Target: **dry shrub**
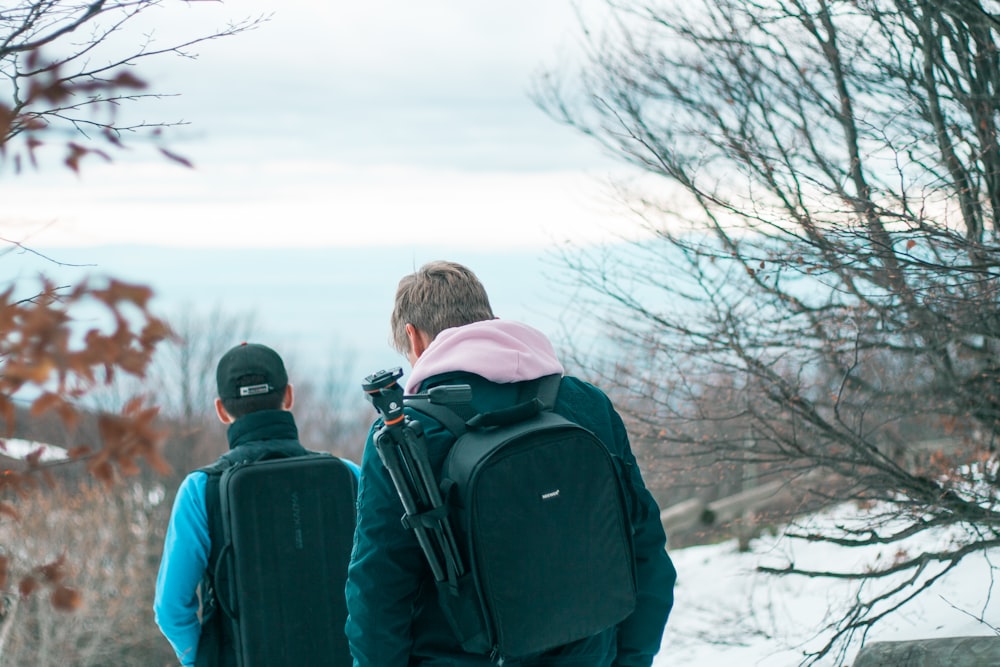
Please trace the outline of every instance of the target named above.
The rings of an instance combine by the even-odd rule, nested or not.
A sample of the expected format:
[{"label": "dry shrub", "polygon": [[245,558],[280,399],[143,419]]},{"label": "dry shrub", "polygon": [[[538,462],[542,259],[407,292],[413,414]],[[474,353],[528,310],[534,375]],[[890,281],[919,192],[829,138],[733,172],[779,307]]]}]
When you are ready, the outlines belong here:
[{"label": "dry shrub", "polygon": [[162,486],[134,481],[109,490],[92,480],[83,480],[74,487],[57,486],[44,493],[35,493],[20,503],[21,519],[0,524],[0,543],[11,545],[7,556],[14,570],[23,563],[33,567],[38,589],[26,597],[5,591],[7,614],[0,627],[0,667],[86,667],[134,665],[151,666],[176,664],[173,654],[153,622],[151,599],[170,506]]}]

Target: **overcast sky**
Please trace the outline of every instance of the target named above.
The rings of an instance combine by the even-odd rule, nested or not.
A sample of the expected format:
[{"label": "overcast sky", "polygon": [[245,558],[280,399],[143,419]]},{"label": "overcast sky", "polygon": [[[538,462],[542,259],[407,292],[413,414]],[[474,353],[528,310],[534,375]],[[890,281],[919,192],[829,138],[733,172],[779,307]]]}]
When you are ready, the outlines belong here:
[{"label": "overcast sky", "polygon": [[232,19],[274,12],[270,21],[254,31],[197,46],[197,60],[173,58],[147,62],[140,71],[158,90],[180,95],[127,111],[149,120],[184,120],[191,124],[170,131],[169,147],[196,163],[190,171],[137,148],[110,166],[91,160],[79,179],[50,159],[40,172],[13,176],[8,168],[0,173],[1,235],[37,245],[144,243],[169,245],[294,246],[448,243],[480,246],[543,245],[567,239],[586,242],[617,225],[600,180],[616,166],[589,141],[549,118],[530,101],[529,92],[538,71],[572,61],[579,35],[571,0],[509,0],[501,4],[445,0],[409,3],[374,0],[361,3],[244,0],[224,3],[169,3],[148,17],[162,45],[173,35],[202,34]]}]

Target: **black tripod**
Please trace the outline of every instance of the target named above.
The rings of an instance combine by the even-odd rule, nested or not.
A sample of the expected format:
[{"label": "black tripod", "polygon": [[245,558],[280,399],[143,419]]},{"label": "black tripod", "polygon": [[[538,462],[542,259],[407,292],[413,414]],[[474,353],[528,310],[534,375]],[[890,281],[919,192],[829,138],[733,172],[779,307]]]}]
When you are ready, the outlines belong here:
[{"label": "black tripod", "polygon": [[[403,524],[413,531],[437,581],[447,581],[457,592],[457,580],[465,571],[447,515],[447,508],[442,500],[439,487],[428,461],[422,426],[404,414],[404,392],[397,382],[402,375],[401,367],[377,372],[366,377],[362,385],[367,397],[382,418],[384,424],[375,435],[374,441],[379,455],[392,480],[404,508]],[[457,403],[471,400],[468,385],[433,388],[427,395],[419,395],[437,403]]]}]

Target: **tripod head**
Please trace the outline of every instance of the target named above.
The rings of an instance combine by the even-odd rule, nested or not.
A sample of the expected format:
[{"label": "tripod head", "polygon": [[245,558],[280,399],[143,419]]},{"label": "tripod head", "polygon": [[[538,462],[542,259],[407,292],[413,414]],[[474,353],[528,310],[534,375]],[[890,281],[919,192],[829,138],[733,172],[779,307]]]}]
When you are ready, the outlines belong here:
[{"label": "tripod head", "polygon": [[[400,366],[390,369],[380,370],[365,377],[362,388],[367,398],[373,405],[383,419],[385,426],[390,427],[401,425],[403,421],[404,393],[397,381],[404,374]],[[428,392],[409,396],[413,398],[426,398],[432,403],[448,405],[467,403],[471,401],[472,393],[469,385],[445,385],[431,388]]]},{"label": "tripod head", "polygon": [[404,373],[400,367],[381,370],[365,377],[362,388],[367,398],[382,417],[385,426],[393,426],[398,424],[404,419],[403,406],[403,390],[397,381]]}]

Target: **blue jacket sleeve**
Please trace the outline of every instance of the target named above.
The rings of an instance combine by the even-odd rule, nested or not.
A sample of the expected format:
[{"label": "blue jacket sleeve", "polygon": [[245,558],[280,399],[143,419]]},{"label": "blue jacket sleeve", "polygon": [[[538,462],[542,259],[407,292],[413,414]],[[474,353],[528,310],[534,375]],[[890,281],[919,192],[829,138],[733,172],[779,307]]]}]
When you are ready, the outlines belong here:
[{"label": "blue jacket sleeve", "polygon": [[205,500],[206,475],[200,471],[187,476],[178,488],[166,534],[163,552],[156,582],[154,601],[154,613],[156,623],[173,648],[183,666],[194,666],[201,626],[198,617],[197,589],[206,569],[211,546],[209,537]]},{"label": "blue jacket sleeve", "polygon": [[354,462],[348,459],[341,457],[341,459],[354,474],[355,474],[356,478],[360,480],[361,471],[359,466]]}]

